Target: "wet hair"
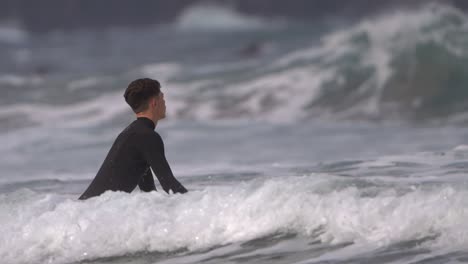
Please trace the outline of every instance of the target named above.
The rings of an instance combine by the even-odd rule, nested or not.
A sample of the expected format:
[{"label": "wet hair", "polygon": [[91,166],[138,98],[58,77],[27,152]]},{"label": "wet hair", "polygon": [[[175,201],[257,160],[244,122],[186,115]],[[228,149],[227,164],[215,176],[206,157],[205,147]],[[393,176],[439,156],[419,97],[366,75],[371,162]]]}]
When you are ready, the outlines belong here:
[{"label": "wet hair", "polygon": [[142,78],[134,80],[130,83],[125,91],[124,96],[125,100],[130,106],[135,113],[139,113],[144,111],[148,109],[148,102],[151,97],[159,95],[161,86],[159,82],[155,80],[148,78]]}]

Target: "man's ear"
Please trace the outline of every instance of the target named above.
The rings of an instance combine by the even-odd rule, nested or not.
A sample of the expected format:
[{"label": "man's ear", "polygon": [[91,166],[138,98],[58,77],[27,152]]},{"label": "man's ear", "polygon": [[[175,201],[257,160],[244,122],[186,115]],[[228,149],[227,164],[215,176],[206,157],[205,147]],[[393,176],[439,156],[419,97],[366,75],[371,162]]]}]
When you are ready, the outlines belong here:
[{"label": "man's ear", "polygon": [[157,102],[156,97],[151,97],[150,102],[150,103],[153,108],[156,106]]}]

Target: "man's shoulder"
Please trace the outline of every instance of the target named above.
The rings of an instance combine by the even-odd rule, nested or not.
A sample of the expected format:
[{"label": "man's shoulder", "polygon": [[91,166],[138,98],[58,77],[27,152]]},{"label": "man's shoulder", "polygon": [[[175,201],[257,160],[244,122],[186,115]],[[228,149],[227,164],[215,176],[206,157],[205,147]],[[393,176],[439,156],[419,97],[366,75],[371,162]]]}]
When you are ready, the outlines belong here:
[{"label": "man's shoulder", "polygon": [[161,140],[162,142],[162,139],[159,133],[153,130],[145,129],[143,130],[130,130],[127,132],[129,136],[129,137],[139,139],[150,140],[148,139],[157,140]]},{"label": "man's shoulder", "polygon": [[154,130],[147,127],[137,122],[132,122],[132,123],[122,130],[122,131],[119,135],[119,137],[124,137],[128,139],[147,140],[153,140],[162,141],[162,139],[159,133]]},{"label": "man's shoulder", "polygon": [[129,124],[129,125],[122,130],[121,134],[140,134],[151,135],[155,133],[155,131],[147,128],[148,127],[143,126],[142,124],[135,121]]}]

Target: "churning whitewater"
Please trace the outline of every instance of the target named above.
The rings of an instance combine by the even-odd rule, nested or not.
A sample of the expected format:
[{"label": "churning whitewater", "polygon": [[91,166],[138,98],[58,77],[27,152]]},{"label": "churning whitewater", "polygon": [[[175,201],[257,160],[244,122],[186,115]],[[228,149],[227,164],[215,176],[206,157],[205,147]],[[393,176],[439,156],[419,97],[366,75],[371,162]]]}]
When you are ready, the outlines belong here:
[{"label": "churning whitewater", "polygon": [[54,194],[43,194],[24,189],[1,195],[1,212],[9,212],[1,221],[2,233],[1,254],[5,263],[30,263],[35,262],[60,263],[145,252],[162,252],[182,250],[195,251],[258,239],[277,234],[295,234],[330,246],[347,243],[374,248],[384,247],[403,241],[421,241],[419,247],[430,249],[448,248],[461,250],[467,246],[466,229],[468,190],[447,184],[434,183],[401,185],[377,179],[351,179],[331,174],[311,174],[302,176],[289,176],[272,179],[241,182],[235,186],[206,187],[186,195],[169,196],[161,193],[138,193],[129,195],[122,193],[109,193],[86,202],[80,202],[72,197]]}]

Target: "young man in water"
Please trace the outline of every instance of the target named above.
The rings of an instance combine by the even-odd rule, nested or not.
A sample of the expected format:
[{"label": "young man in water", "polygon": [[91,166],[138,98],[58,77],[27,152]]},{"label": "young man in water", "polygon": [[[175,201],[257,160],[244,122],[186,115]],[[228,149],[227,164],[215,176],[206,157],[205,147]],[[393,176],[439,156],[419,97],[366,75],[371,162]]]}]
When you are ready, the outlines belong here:
[{"label": "young man in water", "polygon": [[91,197],[98,196],[108,190],[117,191],[132,192],[138,185],[141,190],[147,192],[156,190],[151,168],[154,172],[165,192],[182,193],[187,192],[186,188],[176,180],[165,157],[163,141],[159,134],[154,130],[159,120],[165,118],[166,110],[164,95],[160,90],[160,82],[145,77],[144,79],[138,79],[130,83],[124,94],[125,100],[136,114],[137,119],[122,131],[116,139],[95,178],[85,192],[81,195],[79,199],[86,199]]}]

